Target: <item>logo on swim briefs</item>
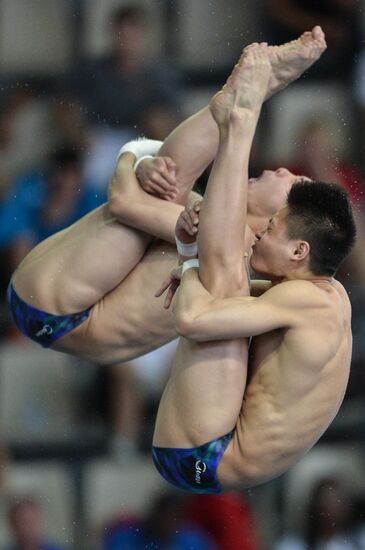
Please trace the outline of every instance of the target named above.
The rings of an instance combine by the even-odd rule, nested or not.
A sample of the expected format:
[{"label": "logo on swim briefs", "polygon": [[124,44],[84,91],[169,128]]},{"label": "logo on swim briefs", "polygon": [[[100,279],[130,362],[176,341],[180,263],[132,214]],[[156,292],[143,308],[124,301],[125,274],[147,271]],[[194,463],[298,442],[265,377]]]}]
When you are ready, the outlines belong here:
[{"label": "logo on swim briefs", "polygon": [[207,467],[205,463],[203,461],[199,460],[197,460],[195,464],[195,468],[196,472],[195,475],[195,479],[196,483],[201,484],[201,474],[202,474],[206,471]]},{"label": "logo on swim briefs", "polygon": [[36,335],[38,337],[45,335],[48,335],[53,333],[53,330],[51,326],[46,324],[46,325],[43,326],[42,329],[37,332]]}]

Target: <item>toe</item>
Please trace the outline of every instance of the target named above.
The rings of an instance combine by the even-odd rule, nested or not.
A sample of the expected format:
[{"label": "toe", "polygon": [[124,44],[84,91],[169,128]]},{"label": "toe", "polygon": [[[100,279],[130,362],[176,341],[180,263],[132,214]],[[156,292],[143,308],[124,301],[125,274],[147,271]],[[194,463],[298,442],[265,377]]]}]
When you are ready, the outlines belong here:
[{"label": "toe", "polygon": [[254,47],[258,46],[258,44],[259,43],[255,42],[253,43],[252,43],[247,46],[243,49],[243,52],[247,52],[248,51]]},{"label": "toe", "polygon": [[312,35],[314,39],[323,39],[324,37],[324,33],[322,29],[319,25],[318,25],[314,27],[312,31]]}]

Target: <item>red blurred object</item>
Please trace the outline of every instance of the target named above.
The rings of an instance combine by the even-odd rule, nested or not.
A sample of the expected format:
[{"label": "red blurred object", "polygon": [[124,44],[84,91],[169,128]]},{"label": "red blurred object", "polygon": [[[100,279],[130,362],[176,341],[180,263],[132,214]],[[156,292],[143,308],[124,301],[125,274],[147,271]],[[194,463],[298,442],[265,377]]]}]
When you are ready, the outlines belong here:
[{"label": "red blurred object", "polygon": [[258,550],[260,546],[258,540],[258,536],[255,529],[253,517],[248,504],[244,496],[238,493],[227,493],[220,495],[192,495],[187,498],[185,516],[191,523],[200,527],[212,537],[220,550]]}]

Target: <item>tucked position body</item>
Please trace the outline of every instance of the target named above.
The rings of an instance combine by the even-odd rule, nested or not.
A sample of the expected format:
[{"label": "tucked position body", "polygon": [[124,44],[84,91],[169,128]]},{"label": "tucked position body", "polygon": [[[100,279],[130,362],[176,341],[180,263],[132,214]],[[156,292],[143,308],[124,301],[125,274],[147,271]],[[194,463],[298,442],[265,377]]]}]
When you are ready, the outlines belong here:
[{"label": "tucked position body", "polygon": [[[175,305],[177,331],[184,336],[179,346],[170,378],[160,404],[155,428],[153,455],[157,469],[171,484],[195,492],[219,492],[223,489],[256,485],[283,472],[296,461],[316,442],[335,416],[343,399],[348,379],[352,348],[350,303],[343,286],[332,277],[339,264],[350,251],[356,233],[351,209],[346,194],[336,185],[304,180],[293,185],[289,193],[286,206],[273,216],[265,230],[256,232],[253,239],[248,231],[243,243],[246,219],[243,213],[251,186],[261,185],[258,181],[248,182],[247,171],[248,155],[265,89],[265,49],[252,49],[237,69],[233,89],[227,88],[211,102],[211,109],[220,131],[220,146],[201,211],[199,230],[199,268],[184,272]],[[242,251],[245,246],[252,268],[273,282],[252,285],[256,296],[249,296],[249,285]],[[237,164],[237,149],[246,157],[246,166]],[[249,367],[247,384],[248,339],[254,337],[249,350]],[[246,177],[239,177],[239,168],[246,171]]]},{"label": "tucked position body", "polygon": [[[160,155],[171,158],[176,162],[178,184],[171,202],[147,193],[139,187],[132,167],[135,157],[129,154],[122,155],[118,162],[110,187],[109,202],[70,227],[44,241],[28,254],[13,275],[9,295],[12,312],[19,327],[24,333],[43,345],[96,361],[108,363],[128,360],[159,346],[174,338],[176,334],[171,313],[163,309],[161,301],[153,300],[153,294],[161,279],[171,271],[177,256],[173,246],[176,219],[188,200],[194,181],[215,156],[218,143],[218,129],[209,109],[205,108],[178,127],[166,140],[161,149]],[[271,69],[265,100],[298,77],[321,55],[325,48],[323,34],[317,29],[284,46],[268,48]],[[257,226],[276,211],[265,194],[256,196],[258,202],[252,201],[251,219]],[[276,176],[281,181],[279,174],[267,172],[263,180]],[[296,177],[288,173],[285,177],[291,186]],[[281,200],[279,190],[276,201]]]}]

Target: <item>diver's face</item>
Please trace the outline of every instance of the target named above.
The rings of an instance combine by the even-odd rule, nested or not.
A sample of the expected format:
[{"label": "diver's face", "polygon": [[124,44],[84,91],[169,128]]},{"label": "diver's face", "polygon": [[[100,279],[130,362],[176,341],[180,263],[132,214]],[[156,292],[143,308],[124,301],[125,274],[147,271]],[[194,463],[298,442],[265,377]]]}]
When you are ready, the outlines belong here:
[{"label": "diver's face", "polygon": [[270,279],[279,278],[285,276],[289,265],[292,251],[291,241],[288,239],[286,219],[288,207],[284,207],[274,216],[270,220],[265,230],[257,232],[256,237],[256,242],[253,248],[250,264],[252,269],[258,274],[269,277]]},{"label": "diver's face", "polygon": [[147,35],[148,35],[147,29],[143,23],[138,23],[127,20],[115,25],[114,30],[114,35],[113,37],[115,50],[117,54],[123,56],[132,54],[134,58],[144,54],[148,41]]},{"label": "diver's face", "polygon": [[295,175],[285,168],[280,168],[274,171],[270,170],[266,170],[257,178],[250,178],[248,181],[248,209],[250,213],[255,216],[264,216],[270,218],[286,204],[287,196],[293,184],[298,181],[304,179],[310,179],[303,176],[299,176]]}]

